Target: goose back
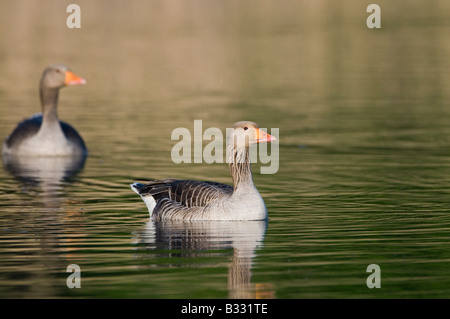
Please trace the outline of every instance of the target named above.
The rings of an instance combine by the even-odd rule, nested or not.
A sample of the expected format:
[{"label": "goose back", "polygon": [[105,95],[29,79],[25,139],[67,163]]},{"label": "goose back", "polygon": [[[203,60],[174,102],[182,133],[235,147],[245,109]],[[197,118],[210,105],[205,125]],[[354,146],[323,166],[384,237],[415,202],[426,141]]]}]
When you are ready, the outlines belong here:
[{"label": "goose back", "polygon": [[163,180],[156,180],[144,185],[136,183],[137,187],[141,196],[151,195],[157,202],[162,199],[165,198],[178,203],[186,207],[203,207],[219,197],[226,196],[230,196],[233,192],[233,188],[232,186],[215,182],[205,181],[184,180],[174,179],[165,179]]},{"label": "goose back", "polygon": [[132,183],[132,188],[143,198],[150,196],[155,200],[155,206],[151,214],[153,219],[158,220],[169,219],[174,219],[174,215],[179,219],[186,219],[186,215],[192,213],[199,214],[202,210],[200,209],[220,200],[229,198],[234,191],[232,186],[220,183],[208,181],[204,181],[182,180],[169,178],[169,179],[151,181],[147,184]]}]

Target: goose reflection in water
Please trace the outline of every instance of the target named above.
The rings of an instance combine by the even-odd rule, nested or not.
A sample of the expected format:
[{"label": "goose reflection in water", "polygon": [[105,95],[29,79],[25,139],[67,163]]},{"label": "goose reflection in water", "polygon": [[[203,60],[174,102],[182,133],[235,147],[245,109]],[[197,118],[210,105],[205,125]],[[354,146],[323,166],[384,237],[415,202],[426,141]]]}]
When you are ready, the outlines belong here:
[{"label": "goose reflection in water", "polygon": [[257,249],[263,246],[263,242],[267,226],[267,220],[248,221],[172,221],[158,222],[151,220],[146,223],[144,228],[134,236],[134,244],[145,244],[144,249],[167,250],[172,250],[177,253],[170,254],[171,257],[189,257],[194,258],[200,254],[204,255],[207,251],[233,249],[233,254],[228,271],[228,297],[234,299],[241,299],[273,297],[270,287],[251,283],[253,261],[256,256]]},{"label": "goose reflection in water", "polygon": [[[28,157],[24,156],[16,157],[3,155],[2,159],[5,169],[15,177],[23,194],[19,198],[26,208],[15,222],[14,228],[28,230],[31,226],[32,234],[22,232],[21,246],[30,247],[29,255],[35,266],[31,269],[23,270],[31,279],[22,285],[22,291],[17,291],[21,297],[32,298],[52,298],[58,295],[59,289],[54,283],[54,273],[66,268],[73,258],[70,246],[71,238],[59,235],[64,234],[77,233],[82,236],[78,212],[64,209],[64,201],[68,200],[63,191],[64,187],[83,169],[86,157]],[[40,201],[35,207],[34,201]],[[36,284],[37,277],[40,284]]]},{"label": "goose reflection in water", "polygon": [[38,186],[42,189],[43,199],[43,203],[45,207],[50,207],[57,208],[59,201],[59,195],[65,180],[75,177],[83,168],[86,160],[86,155],[66,157],[45,157],[23,156],[5,155],[4,153],[2,158],[5,169],[18,179],[22,184],[27,185]]}]

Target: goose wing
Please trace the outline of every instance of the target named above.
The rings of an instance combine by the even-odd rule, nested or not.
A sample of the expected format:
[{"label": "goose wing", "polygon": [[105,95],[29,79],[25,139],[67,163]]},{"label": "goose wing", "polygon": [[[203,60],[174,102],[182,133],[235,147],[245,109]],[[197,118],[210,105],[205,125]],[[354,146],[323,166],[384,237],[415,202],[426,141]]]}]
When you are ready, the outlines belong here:
[{"label": "goose wing", "polygon": [[6,139],[5,143],[7,147],[12,147],[20,144],[21,142],[34,135],[38,132],[41,126],[42,122],[42,113],[37,113],[19,123],[12,133]]},{"label": "goose wing", "polygon": [[85,144],[83,140],[75,128],[74,128],[69,124],[65,122],[61,121],[60,122],[61,128],[66,138],[73,143],[83,150],[87,149]]},{"label": "goose wing", "polygon": [[194,207],[203,207],[209,204],[210,202],[222,197],[226,197],[231,195],[233,191],[233,187],[232,186],[215,182],[186,180],[170,179],[163,180],[157,180],[138,187],[140,195],[151,195],[155,200],[157,202],[163,199],[168,199],[178,204],[187,208]]}]

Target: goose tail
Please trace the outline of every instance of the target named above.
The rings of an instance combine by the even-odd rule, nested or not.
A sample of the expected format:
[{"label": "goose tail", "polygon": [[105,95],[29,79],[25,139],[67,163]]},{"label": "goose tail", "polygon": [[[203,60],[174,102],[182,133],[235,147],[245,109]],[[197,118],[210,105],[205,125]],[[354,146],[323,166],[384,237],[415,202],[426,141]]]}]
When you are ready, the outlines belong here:
[{"label": "goose tail", "polygon": [[141,195],[140,196],[146,205],[148,209],[150,216],[151,216],[154,209],[156,205],[156,202],[153,196],[147,193],[146,194],[142,194],[142,190],[145,185],[146,184],[136,183],[132,183],[134,184],[130,184],[131,189],[139,195]]},{"label": "goose tail", "polygon": [[144,185],[145,184],[137,183],[132,183],[134,184],[130,184],[131,189],[139,195],[141,195],[140,193]]}]

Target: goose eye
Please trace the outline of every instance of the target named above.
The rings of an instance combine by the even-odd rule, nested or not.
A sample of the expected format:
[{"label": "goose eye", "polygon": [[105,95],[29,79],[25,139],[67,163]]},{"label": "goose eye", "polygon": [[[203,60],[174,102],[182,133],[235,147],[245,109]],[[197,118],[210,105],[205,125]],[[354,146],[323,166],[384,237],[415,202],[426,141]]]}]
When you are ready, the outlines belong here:
[{"label": "goose eye", "polygon": [[244,130],[248,130],[248,127],[244,127]]}]

